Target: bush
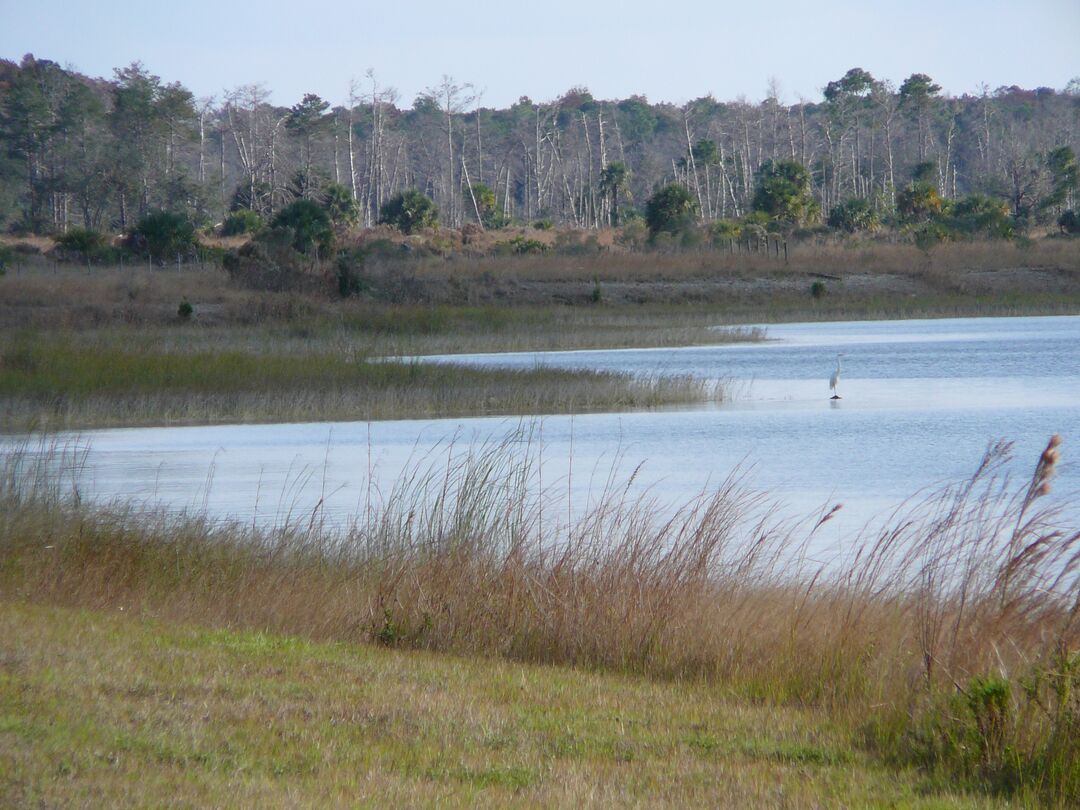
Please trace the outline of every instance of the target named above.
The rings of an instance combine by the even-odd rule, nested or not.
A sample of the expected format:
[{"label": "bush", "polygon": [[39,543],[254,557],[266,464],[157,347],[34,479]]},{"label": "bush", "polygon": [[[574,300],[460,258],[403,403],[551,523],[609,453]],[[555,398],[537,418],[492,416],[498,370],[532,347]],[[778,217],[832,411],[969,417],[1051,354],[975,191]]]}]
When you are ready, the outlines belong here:
[{"label": "bush", "polygon": [[661,233],[675,235],[694,223],[697,207],[690,192],[684,186],[671,184],[659,190],[647,200],[645,217],[652,239]]},{"label": "bush", "polygon": [[1066,210],[1058,220],[1058,224],[1064,234],[1080,234],[1080,218],[1074,210]]},{"label": "bush", "polygon": [[647,228],[641,218],[632,218],[628,221],[624,214],[622,218],[624,223],[617,231],[614,238],[617,244],[629,250],[639,250],[645,247],[648,236]]},{"label": "bush", "polygon": [[336,271],[335,276],[339,295],[344,298],[360,294],[368,288],[367,282],[361,273],[364,264],[365,256],[363,251],[342,250],[339,254],[336,261]]},{"label": "bush", "polygon": [[248,209],[239,209],[229,214],[222,225],[222,236],[233,236],[258,232],[263,226],[264,222],[261,216],[255,211]]},{"label": "bush", "polygon": [[56,239],[57,245],[62,251],[79,254],[84,257],[89,257],[106,245],[106,238],[101,234],[91,229],[75,227],[70,229]]},{"label": "bush", "polygon": [[121,261],[123,249],[111,245],[107,237],[93,230],[84,228],[72,228],[56,239],[57,244],[51,255],[61,261],[70,261],[82,263],[113,264]]},{"label": "bush", "polygon": [[927,252],[942,243],[948,241],[951,235],[947,227],[937,220],[925,222],[913,230],[914,242],[919,249]]},{"label": "bush", "polygon": [[868,200],[859,198],[850,198],[835,206],[830,212],[828,223],[830,227],[852,233],[875,230],[879,224],[879,219]]},{"label": "bush", "polygon": [[971,194],[957,200],[947,207],[944,223],[954,233],[966,236],[987,236],[993,238],[1010,238],[1015,235],[1014,225],[1009,216],[1006,203],[980,194]]},{"label": "bush", "polygon": [[730,220],[717,220],[711,224],[708,228],[710,239],[714,247],[727,247],[730,241],[739,239],[741,228],[737,222]]},{"label": "bush", "polygon": [[417,189],[406,189],[390,198],[380,209],[380,222],[397,228],[406,234],[411,234],[420,229],[434,226],[438,219],[438,210],[433,201]]},{"label": "bush", "polygon": [[819,210],[812,194],[810,172],[795,160],[774,161],[769,159],[757,170],[757,187],[753,200],[753,210],[767,214],[770,220],[794,226],[799,226],[815,218]]},{"label": "bush", "polygon": [[276,240],[290,244],[295,251],[305,254],[314,252],[316,256],[329,254],[333,250],[334,235],[330,217],[325,208],[312,200],[298,199],[279,212],[271,222],[271,226],[277,233]]},{"label": "bush", "polygon": [[0,243],[0,275],[5,274],[8,266],[12,263],[15,253],[9,246]]},{"label": "bush", "polygon": [[291,228],[274,228],[267,230],[237,250],[228,252],[224,258],[223,267],[235,282],[251,289],[274,291],[324,292],[326,288],[326,279],[320,275],[309,272],[311,263],[293,248],[294,233]]},{"label": "bush", "polygon": [[184,298],[178,306],[177,314],[180,319],[186,321],[192,317],[194,309],[191,303],[185,298]]},{"label": "bush", "polygon": [[570,230],[565,230],[557,233],[553,247],[555,252],[561,255],[574,256],[593,255],[603,251],[595,233],[585,235],[582,231]]},{"label": "bush", "polygon": [[201,262],[213,263],[219,265],[223,263],[225,257],[229,251],[225,247],[199,244],[196,250],[196,258]]},{"label": "bush", "polygon": [[356,223],[359,216],[359,208],[349,189],[339,183],[331,183],[324,188],[321,196],[323,204],[333,225],[337,227],[346,227]]},{"label": "bush", "polygon": [[148,256],[156,262],[163,263],[174,260],[178,257],[187,257],[195,252],[197,245],[194,226],[185,215],[168,211],[157,211],[148,214],[139,221],[128,240],[129,247],[138,254]]},{"label": "bush", "polygon": [[897,209],[902,222],[908,223],[915,222],[923,222],[942,211],[943,203],[935,185],[927,181],[914,181],[906,188],[897,193]]},{"label": "bush", "polygon": [[549,246],[538,240],[519,235],[506,242],[497,243],[495,247],[497,254],[508,254],[521,255],[532,254],[540,254],[546,252]]}]

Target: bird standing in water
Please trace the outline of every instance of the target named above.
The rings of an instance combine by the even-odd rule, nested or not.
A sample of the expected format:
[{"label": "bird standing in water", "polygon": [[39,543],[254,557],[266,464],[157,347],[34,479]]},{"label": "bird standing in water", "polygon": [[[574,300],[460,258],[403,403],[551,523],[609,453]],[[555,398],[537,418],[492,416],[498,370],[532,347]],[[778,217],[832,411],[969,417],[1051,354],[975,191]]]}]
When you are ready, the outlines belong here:
[{"label": "bird standing in water", "polygon": [[841,373],[841,358],[844,354],[838,353],[836,367],[830,378],[829,383],[830,390],[834,393],[831,399],[835,400],[841,398],[837,391],[837,387]]}]

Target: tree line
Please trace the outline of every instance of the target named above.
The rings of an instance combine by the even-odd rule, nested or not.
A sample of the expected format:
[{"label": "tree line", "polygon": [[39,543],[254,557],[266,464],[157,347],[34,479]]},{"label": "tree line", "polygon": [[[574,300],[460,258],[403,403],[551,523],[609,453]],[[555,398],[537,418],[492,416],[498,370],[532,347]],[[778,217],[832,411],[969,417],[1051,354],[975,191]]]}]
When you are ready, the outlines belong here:
[{"label": "tree line", "polygon": [[61,235],[73,228],[128,233],[152,212],[171,212],[198,226],[241,232],[273,220],[298,199],[317,202],[335,218],[371,225],[397,210],[451,227],[497,228],[509,223],[550,223],[584,229],[620,226],[637,218],[656,236],[694,223],[721,235],[731,221],[758,221],[762,227],[868,229],[882,222],[919,222],[927,229],[965,222],[990,231],[1076,225],[1080,123],[1080,79],[1063,89],[984,88],[976,95],[946,96],[930,76],[915,72],[898,87],[855,67],[825,86],[821,99],[782,103],[774,87],[760,104],[703,97],[680,106],[635,97],[601,101],[579,86],[546,103],[524,98],[504,109],[487,108],[472,87],[445,77],[406,105],[372,73],[350,84],[336,104],[310,93],[290,106],[274,105],[263,85],[240,86],[216,98],[197,98],[179,83],[164,81],[137,63],[115,70],[111,79],[90,78],[29,54],[19,62],[0,61],[0,228]]}]

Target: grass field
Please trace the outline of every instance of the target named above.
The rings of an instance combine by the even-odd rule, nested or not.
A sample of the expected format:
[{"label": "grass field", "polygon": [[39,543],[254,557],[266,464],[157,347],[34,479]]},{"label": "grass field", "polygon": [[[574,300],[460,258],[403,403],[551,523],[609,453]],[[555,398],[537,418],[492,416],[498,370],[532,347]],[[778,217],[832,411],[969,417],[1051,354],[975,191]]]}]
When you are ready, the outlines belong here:
[{"label": "grass field", "polygon": [[889,768],[865,753],[856,736],[818,709],[756,704],[705,684],[660,682],[611,674],[308,640],[259,632],[214,629],[109,613],[0,601],[0,803],[9,806],[209,807],[566,806],[593,807],[862,807],[961,808],[1017,806],[954,788],[909,769]]}]

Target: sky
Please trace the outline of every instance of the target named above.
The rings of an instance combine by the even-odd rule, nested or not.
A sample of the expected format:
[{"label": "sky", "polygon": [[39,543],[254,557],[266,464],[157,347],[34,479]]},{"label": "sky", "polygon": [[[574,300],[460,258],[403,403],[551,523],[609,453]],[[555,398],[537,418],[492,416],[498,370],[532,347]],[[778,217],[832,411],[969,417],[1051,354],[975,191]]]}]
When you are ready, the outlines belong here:
[{"label": "sky", "polygon": [[61,0],[0,0],[0,57],[17,61],[28,52],[91,75],[110,77],[113,69],[138,60],[165,81],[178,81],[199,97],[221,98],[228,90],[250,83],[263,83],[277,104],[290,105],[311,91],[336,104],[345,101],[352,78],[365,83],[370,68],[382,86],[396,87],[401,107],[446,76],[473,85],[484,107],[505,107],[525,95],[538,102],[556,99],[571,87],[586,86],[596,98],[613,99],[641,93],[653,101],[681,103],[712,93],[718,100],[761,100],[774,79],[783,103],[820,99],[823,86],[856,65],[898,85],[911,73],[927,73],[952,96],[1007,85],[1061,88],[1080,73],[1080,0],[955,0],[844,1],[731,3],[716,0],[675,3],[599,0],[543,0],[533,3],[485,0],[468,2],[303,0],[244,2],[190,0],[180,3]]}]

